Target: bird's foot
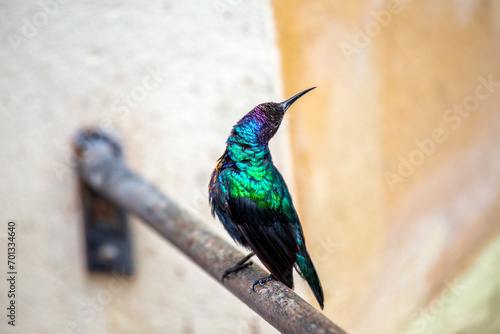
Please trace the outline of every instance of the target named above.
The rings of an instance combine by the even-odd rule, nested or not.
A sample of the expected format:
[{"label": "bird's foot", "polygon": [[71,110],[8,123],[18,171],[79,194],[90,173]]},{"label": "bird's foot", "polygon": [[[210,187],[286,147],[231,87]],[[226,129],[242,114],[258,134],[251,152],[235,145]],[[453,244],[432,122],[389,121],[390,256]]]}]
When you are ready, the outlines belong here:
[{"label": "bird's foot", "polygon": [[230,268],[225,271],[222,277],[222,282],[224,282],[224,279],[227,278],[228,275],[234,272],[236,272],[249,266],[252,265],[253,262],[251,261],[247,262],[254,254],[253,252],[249,254],[236,263],[233,267]]},{"label": "bird's foot", "polygon": [[266,283],[274,279],[275,278],[271,275],[257,280],[255,281],[252,287],[252,289],[255,293],[255,286],[258,284],[263,287],[265,284]]}]

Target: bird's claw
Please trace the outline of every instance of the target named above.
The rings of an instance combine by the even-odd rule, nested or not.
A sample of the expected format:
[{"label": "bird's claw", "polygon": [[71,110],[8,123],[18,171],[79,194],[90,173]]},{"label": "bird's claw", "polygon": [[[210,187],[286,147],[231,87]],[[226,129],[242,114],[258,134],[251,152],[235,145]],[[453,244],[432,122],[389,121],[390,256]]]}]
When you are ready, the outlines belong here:
[{"label": "bird's claw", "polygon": [[223,275],[222,278],[222,283],[224,283],[224,279],[227,278],[228,275],[234,272],[236,272],[249,266],[253,264],[253,262],[252,261],[246,262],[255,254],[252,252],[239,261],[232,267],[226,270]]},{"label": "bird's claw", "polygon": [[222,281],[223,283],[225,278],[226,279],[231,273],[236,272],[249,266],[253,264],[252,260],[248,262],[242,264],[238,264],[230,268],[225,271],[222,277]]},{"label": "bird's claw", "polygon": [[262,287],[268,282],[274,279],[275,278],[271,275],[257,280],[255,281],[252,287],[252,289],[255,293],[255,286],[258,284]]}]

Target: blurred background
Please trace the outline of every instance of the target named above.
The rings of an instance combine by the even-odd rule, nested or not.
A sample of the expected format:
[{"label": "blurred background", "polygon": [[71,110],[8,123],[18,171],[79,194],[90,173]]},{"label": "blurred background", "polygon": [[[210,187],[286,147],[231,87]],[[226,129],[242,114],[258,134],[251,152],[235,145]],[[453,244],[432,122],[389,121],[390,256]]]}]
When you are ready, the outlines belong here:
[{"label": "blurred background", "polygon": [[[132,168],[229,241],[219,222],[210,217],[207,195],[208,179],[233,124],[256,105],[268,101],[281,101],[306,88],[318,86],[291,108],[271,147],[275,163],[288,181],[305,231],[308,247],[325,289],[325,315],[350,333],[500,333],[500,69],[500,0],[386,1],[251,1],[235,0],[138,2],[134,1],[5,0],[0,3],[0,220],[0,259],[7,259],[7,223],[11,218],[17,222],[18,312],[16,327],[9,326],[2,312],[1,333],[272,333],[276,331],[184,256],[141,222],[131,219],[136,274],[131,278],[87,272],[82,216],[71,144],[76,132],[84,126],[97,126],[120,133],[127,161]],[[296,291],[317,307],[308,287],[298,279]],[[0,279],[0,308],[7,308],[6,279]],[[8,269],[1,264],[2,278]]]}]

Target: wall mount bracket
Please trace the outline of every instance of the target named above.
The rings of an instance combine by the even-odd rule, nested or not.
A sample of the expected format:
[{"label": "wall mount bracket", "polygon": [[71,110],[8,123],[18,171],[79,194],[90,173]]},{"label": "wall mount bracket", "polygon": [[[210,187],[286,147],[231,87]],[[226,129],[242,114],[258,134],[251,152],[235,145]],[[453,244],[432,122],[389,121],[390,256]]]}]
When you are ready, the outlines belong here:
[{"label": "wall mount bracket", "polygon": [[[126,211],[94,190],[80,177],[79,179],[80,187],[80,195],[82,200],[83,218],[84,223],[87,264],[89,271],[108,272],[118,273],[126,275],[133,275],[132,245],[129,224]],[[118,159],[122,159],[122,153],[121,146],[117,138],[103,135],[98,131],[88,132],[82,131],[77,139],[79,147],[82,149],[76,151],[77,155],[85,154],[89,146],[104,145],[113,149],[113,153]]]}]

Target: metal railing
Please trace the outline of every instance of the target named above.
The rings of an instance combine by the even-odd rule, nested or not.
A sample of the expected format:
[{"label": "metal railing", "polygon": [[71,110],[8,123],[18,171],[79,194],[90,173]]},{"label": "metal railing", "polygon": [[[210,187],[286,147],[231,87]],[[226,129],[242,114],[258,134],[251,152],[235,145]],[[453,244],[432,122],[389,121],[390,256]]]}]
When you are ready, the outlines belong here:
[{"label": "metal railing", "polygon": [[[192,218],[171,200],[128,168],[120,155],[121,145],[114,136],[96,129],[86,129],[79,132],[74,143],[78,164],[77,170],[81,179],[92,189],[118,206],[135,215],[178,248],[220,283],[224,271],[233,265],[245,255],[210,230],[202,223]],[[252,266],[231,275],[222,285],[282,333],[332,333],[341,334],[346,332],[332,322],[291,290],[278,281],[271,281],[253,291],[252,286],[255,280],[268,275],[265,271],[257,266]]]}]

